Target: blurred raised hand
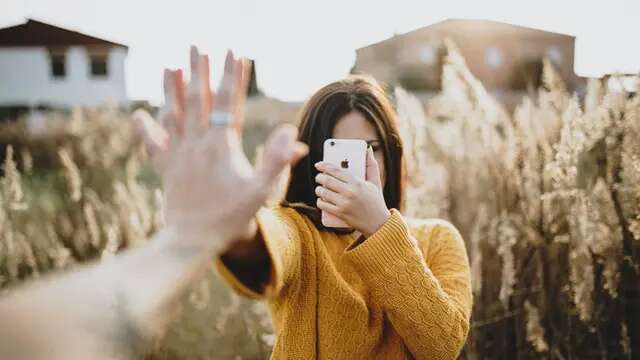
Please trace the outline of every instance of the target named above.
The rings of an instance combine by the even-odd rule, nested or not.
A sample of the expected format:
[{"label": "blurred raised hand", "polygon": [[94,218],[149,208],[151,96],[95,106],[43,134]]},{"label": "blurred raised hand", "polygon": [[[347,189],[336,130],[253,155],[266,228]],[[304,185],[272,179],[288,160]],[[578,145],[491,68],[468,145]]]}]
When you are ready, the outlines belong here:
[{"label": "blurred raised hand", "polygon": [[[215,94],[210,90],[208,58],[191,48],[191,78],[188,85],[184,84],[181,71],[165,71],[165,89],[166,103],[157,122],[146,112],[136,112],[134,118],[146,140],[155,165],[161,175],[166,195],[166,225],[146,245],[123,252],[112,259],[62,274],[56,274],[15,289],[0,297],[0,359],[119,359],[138,358],[150,340],[161,336],[175,312],[178,300],[211,263],[212,257],[255,233],[254,216],[269,194],[273,184],[281,170],[304,155],[307,149],[295,141],[296,131],[293,127],[281,127],[272,134],[266,145],[263,165],[253,170],[241,149],[242,112],[248,72],[247,62],[228,53],[221,87]],[[212,111],[232,121],[228,124],[209,125],[208,118]]]},{"label": "blurred raised hand", "polygon": [[[288,165],[293,163],[306,154],[306,146],[296,141],[297,129],[290,125],[281,126],[274,131],[266,142],[263,160],[258,168],[253,168],[242,151],[241,140],[243,121],[243,111],[249,74],[249,62],[245,59],[236,59],[231,52],[227,53],[222,80],[218,91],[214,92],[210,89],[209,68],[209,59],[194,47],[191,50],[191,79],[186,86],[181,71],[166,71],[164,80],[165,102],[156,122],[147,112],[139,111],[134,116],[145,139],[157,170],[161,174],[166,196],[166,224],[181,234],[191,234],[188,238],[208,241],[218,254],[240,239],[250,239],[255,231],[254,215],[267,199],[281,171]],[[212,113],[229,114],[229,124],[211,124],[208,119]]]}]

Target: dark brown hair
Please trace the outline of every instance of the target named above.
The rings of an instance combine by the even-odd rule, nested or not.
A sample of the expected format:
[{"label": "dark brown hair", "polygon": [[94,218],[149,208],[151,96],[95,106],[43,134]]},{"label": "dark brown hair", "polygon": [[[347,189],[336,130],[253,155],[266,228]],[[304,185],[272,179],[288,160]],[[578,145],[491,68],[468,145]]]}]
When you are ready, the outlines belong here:
[{"label": "dark brown hair", "polygon": [[288,189],[282,205],[294,208],[311,219],[318,229],[339,232],[333,229],[327,229],[321,224],[320,213],[316,206],[317,197],[314,190],[316,186],[315,177],[318,172],[313,165],[323,159],[323,145],[325,140],[332,137],[333,130],[337,122],[344,116],[354,111],[360,112],[375,128],[380,141],[384,157],[386,180],[383,193],[387,207],[401,209],[404,179],[402,154],[403,150],[397,127],[395,111],[384,90],[373,77],[361,75],[353,75],[343,80],[334,82],[322,88],[307,101],[301,110],[298,121],[299,131],[298,140],[308,145],[310,153],[292,168]]}]

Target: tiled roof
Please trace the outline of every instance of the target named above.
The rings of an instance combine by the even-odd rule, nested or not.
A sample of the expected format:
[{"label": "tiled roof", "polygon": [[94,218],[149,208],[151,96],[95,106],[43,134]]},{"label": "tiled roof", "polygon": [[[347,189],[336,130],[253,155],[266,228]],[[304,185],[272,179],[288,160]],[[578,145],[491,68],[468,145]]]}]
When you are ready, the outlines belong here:
[{"label": "tiled roof", "polygon": [[6,28],[0,29],[0,47],[17,47],[44,46],[51,47],[81,45],[90,46],[92,45],[115,46],[127,48],[127,46],[122,44],[117,43],[91,36],[74,31],[65,29],[35,20],[29,19],[26,23]]}]

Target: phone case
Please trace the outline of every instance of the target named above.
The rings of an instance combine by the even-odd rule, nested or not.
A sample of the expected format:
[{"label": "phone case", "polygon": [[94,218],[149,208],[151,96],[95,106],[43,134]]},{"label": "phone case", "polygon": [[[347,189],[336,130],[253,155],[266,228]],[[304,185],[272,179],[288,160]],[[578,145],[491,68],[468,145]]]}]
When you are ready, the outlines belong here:
[{"label": "phone case", "polygon": [[[352,175],[358,179],[364,180],[366,175],[366,157],[367,145],[364,140],[352,139],[328,139],[324,142],[323,149],[323,161],[328,162],[349,171]],[[350,228],[350,226],[332,214],[322,211],[321,220],[324,226],[332,228]]]}]

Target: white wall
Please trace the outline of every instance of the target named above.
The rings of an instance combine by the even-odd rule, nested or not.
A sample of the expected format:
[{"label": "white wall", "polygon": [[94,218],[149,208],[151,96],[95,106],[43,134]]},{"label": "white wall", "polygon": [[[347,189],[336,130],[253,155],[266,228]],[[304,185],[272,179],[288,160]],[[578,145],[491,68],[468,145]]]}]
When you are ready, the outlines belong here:
[{"label": "white wall", "polygon": [[118,47],[110,50],[107,67],[108,71],[107,76],[101,77],[93,77],[90,73],[90,63],[88,54],[84,47],[71,47],[66,50],[66,76],[61,78],[52,78],[51,73],[51,67],[49,53],[45,48],[28,47],[16,48],[0,48],[0,106],[15,105],[25,105],[34,106],[40,104],[59,106],[72,106],[77,105],[92,106],[109,102],[122,104],[127,102],[125,83],[124,63],[126,56],[126,49]]}]

